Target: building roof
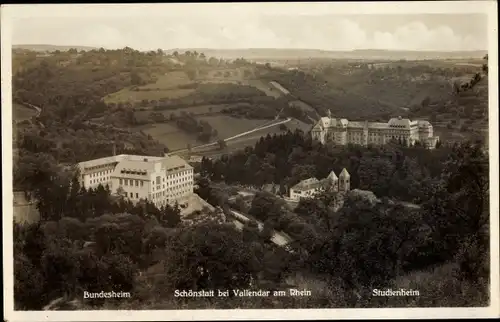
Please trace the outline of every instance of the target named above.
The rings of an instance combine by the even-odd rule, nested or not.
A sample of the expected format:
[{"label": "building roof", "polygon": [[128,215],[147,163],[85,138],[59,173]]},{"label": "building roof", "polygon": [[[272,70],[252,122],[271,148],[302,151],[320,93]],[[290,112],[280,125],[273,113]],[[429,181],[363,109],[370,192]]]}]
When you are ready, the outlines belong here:
[{"label": "building roof", "polygon": [[115,155],[117,156],[113,156],[102,158],[86,161],[78,163],[78,166],[80,169],[89,168],[102,165],[116,162],[120,162],[120,160],[125,156],[123,155]]},{"label": "building roof", "polygon": [[121,155],[123,156],[123,160],[135,161],[148,162],[157,161],[161,161],[164,157],[149,156],[131,155]]},{"label": "building roof", "polygon": [[336,125],[336,120],[328,117],[321,117],[320,122],[320,123],[323,128],[334,126]]},{"label": "building roof", "polygon": [[373,129],[388,129],[389,127],[388,123],[376,122],[369,122],[368,124],[368,128]]},{"label": "building roof", "polygon": [[428,121],[424,121],[418,120],[412,121],[407,118],[396,117],[398,118],[391,118],[387,123],[381,122],[355,121],[350,121],[344,118],[340,119],[332,118],[328,116],[324,116],[326,117],[321,117],[319,121],[315,124],[312,130],[315,131],[320,131],[327,128],[332,127],[336,127],[340,125],[352,129],[361,129],[367,127],[370,129],[388,129],[396,127],[397,128],[405,128],[409,129],[410,127],[418,125],[420,128],[433,127]]},{"label": "building roof", "polygon": [[403,118],[400,117],[396,118],[391,118],[388,123],[388,125],[392,127],[394,126],[399,127],[410,128],[411,124],[411,121],[407,118]]},{"label": "building roof", "polygon": [[155,168],[155,162],[133,161],[127,160],[119,162],[114,171],[111,177],[121,177],[126,176],[124,177],[135,179],[148,180],[150,174],[154,172]]},{"label": "building roof", "polygon": [[420,121],[417,121],[418,126],[424,128],[428,127],[432,127],[432,126],[428,121],[422,120],[418,120]]},{"label": "building roof", "polygon": [[292,187],[293,190],[298,190],[305,191],[317,188],[320,184],[320,181],[316,178],[309,178],[301,181],[297,184]]},{"label": "building roof", "polygon": [[363,128],[365,126],[365,122],[355,121],[350,121],[347,125],[348,128]]},{"label": "building roof", "polygon": [[173,155],[162,159],[162,165],[165,170],[169,171],[193,169],[192,168],[185,160],[180,157],[176,155]]},{"label": "building roof", "polygon": [[158,161],[164,158],[163,157],[145,156],[135,155],[121,154],[119,155],[111,156],[92,160],[81,162],[78,165],[81,169],[86,168],[98,166],[117,162],[116,163],[124,161],[139,161],[143,162]]},{"label": "building roof", "polygon": [[323,130],[323,128],[321,122],[319,121],[320,122],[316,123],[312,129],[312,131],[319,131]]},{"label": "building roof", "polygon": [[81,169],[113,163],[116,163],[112,177],[118,177],[125,176],[128,178],[147,180],[150,174],[156,170],[161,169],[170,173],[174,173],[178,171],[193,169],[185,160],[176,155],[170,156],[160,157],[133,155],[118,155],[79,163]]},{"label": "building roof", "polygon": [[339,119],[339,123],[344,126],[347,126],[349,122],[347,119],[343,118],[341,119]]},{"label": "building roof", "polygon": [[340,178],[344,177],[345,178],[349,178],[350,176],[350,175],[346,169],[347,168],[344,168],[339,175]]},{"label": "building roof", "polygon": [[328,174],[327,179],[333,180],[335,180],[333,181],[338,180],[338,178],[334,171],[331,171],[329,175]]}]

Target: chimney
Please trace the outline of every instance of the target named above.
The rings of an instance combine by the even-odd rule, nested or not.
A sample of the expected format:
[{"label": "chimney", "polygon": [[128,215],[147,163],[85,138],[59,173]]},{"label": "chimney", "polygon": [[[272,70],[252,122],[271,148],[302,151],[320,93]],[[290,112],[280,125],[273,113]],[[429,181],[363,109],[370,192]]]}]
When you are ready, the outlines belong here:
[{"label": "chimney", "polygon": [[113,147],[112,154],[114,156],[116,156],[116,143],[113,143]]}]

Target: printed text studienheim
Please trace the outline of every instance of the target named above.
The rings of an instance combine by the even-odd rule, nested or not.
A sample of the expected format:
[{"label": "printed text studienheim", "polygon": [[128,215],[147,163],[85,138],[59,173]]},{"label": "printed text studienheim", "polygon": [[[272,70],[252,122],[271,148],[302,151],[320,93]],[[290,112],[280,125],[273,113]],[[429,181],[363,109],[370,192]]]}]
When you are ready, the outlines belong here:
[{"label": "printed text studienheim", "polygon": [[413,290],[409,289],[409,290],[401,288],[401,289],[396,290],[390,289],[382,289],[384,290],[377,289],[373,289],[372,293],[374,297],[375,296],[388,297],[409,296],[420,296],[419,291],[417,290]]},{"label": "printed text studienheim", "polygon": [[111,298],[130,298],[131,294],[129,292],[125,292],[119,291],[121,292],[116,292],[112,291],[108,292],[100,291],[102,292],[90,292],[84,291],[83,298],[84,296],[84,299]]}]

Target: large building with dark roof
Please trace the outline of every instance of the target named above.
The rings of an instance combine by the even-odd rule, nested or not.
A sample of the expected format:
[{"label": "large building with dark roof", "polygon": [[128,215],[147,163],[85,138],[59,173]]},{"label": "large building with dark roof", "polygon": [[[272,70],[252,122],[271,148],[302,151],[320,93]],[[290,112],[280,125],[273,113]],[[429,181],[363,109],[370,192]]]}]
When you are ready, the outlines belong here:
[{"label": "large building with dark roof", "polygon": [[434,149],[440,137],[434,136],[432,125],[427,121],[416,120],[416,122],[406,118],[391,118],[388,123],[361,121],[349,121],[343,118],[333,118],[329,110],[328,115],[320,119],[311,130],[311,137],[323,144],[330,142],[340,145],[354,144],[366,146],[370,144],[377,145],[383,145],[394,140],[407,146],[415,144],[418,142],[428,148]]},{"label": "large building with dark roof", "polygon": [[159,206],[180,202],[190,196],[193,192],[193,168],[183,159],[177,156],[154,157],[148,156],[128,155],[123,154],[78,163],[80,174],[80,180],[82,185],[87,188],[95,188],[100,185],[109,187],[112,194],[119,194],[124,196],[134,202],[141,200],[148,200]]}]

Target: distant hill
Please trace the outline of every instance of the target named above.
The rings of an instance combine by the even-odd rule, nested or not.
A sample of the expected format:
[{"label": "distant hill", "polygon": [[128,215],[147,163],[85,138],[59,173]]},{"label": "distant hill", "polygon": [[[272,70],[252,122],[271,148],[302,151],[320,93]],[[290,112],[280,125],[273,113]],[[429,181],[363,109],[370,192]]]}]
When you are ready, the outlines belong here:
[{"label": "distant hill", "polygon": [[340,59],[371,60],[399,60],[403,59],[410,60],[437,59],[457,59],[482,58],[487,52],[486,50],[476,51],[459,51],[455,52],[413,51],[371,50],[373,49],[348,51],[330,51],[311,49],[261,49],[257,48],[249,49],[220,49],[198,48],[184,48],[182,49],[173,49],[165,50],[166,53],[170,54],[176,51],[180,52],[191,51],[203,52],[207,56],[228,59],[244,58],[250,60],[262,61],[271,60],[288,60],[313,58]]},{"label": "distant hill", "polygon": [[31,44],[23,45],[25,44],[21,44],[17,45],[13,45],[12,48],[15,49],[21,49],[35,51],[44,52],[48,51],[50,52],[58,50],[62,51],[66,51],[73,48],[78,50],[79,51],[88,51],[96,49],[100,49],[98,47],[82,46],[61,46],[57,45],[39,44]]},{"label": "distant hill", "polygon": [[[228,59],[244,58],[250,60],[266,62],[267,61],[304,59],[312,58],[319,59],[342,59],[365,60],[399,60],[403,59],[410,60],[437,59],[468,59],[483,58],[487,52],[486,50],[474,51],[455,51],[451,52],[425,51],[404,51],[378,50],[372,49],[348,51],[330,51],[314,49],[283,49],[261,48],[237,49],[186,48],[164,50],[167,54],[171,54],[176,51],[180,53],[187,51],[193,51],[202,52],[208,57],[214,57]],[[25,45],[22,44],[18,45],[13,45],[13,49],[24,49],[43,52],[56,50],[65,51],[74,48],[80,51],[87,51],[100,48],[87,46],[64,46],[44,44],[39,44]]]}]

